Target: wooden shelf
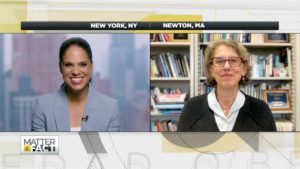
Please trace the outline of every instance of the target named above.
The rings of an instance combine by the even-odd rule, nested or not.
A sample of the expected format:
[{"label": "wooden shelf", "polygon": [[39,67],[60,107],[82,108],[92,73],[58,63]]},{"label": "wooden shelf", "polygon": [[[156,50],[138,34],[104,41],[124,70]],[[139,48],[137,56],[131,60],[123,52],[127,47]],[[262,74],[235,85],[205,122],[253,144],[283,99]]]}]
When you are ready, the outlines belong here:
[{"label": "wooden shelf", "polygon": [[[239,43],[246,47],[260,48],[271,47],[291,47],[292,45],[292,43]],[[208,42],[201,42],[200,45],[207,45],[210,43]]]},{"label": "wooden shelf", "polygon": [[[285,81],[291,81],[294,79],[291,77],[251,77],[250,79],[254,81],[262,81],[266,80],[270,81],[273,80],[271,81],[275,80],[274,81],[278,80],[276,81],[282,81],[280,80]],[[205,80],[208,78],[204,77],[200,77],[200,80]]]},{"label": "wooden shelf", "polygon": [[287,111],[283,110],[281,111],[272,111],[273,114],[291,114],[294,112],[290,110]]},{"label": "wooden shelf", "polygon": [[257,48],[266,47],[290,47],[293,45],[290,43],[243,43],[241,44],[247,47],[259,47]]},{"label": "wooden shelf", "polygon": [[190,47],[191,43],[192,42],[152,42],[150,43],[151,47],[177,47],[181,46],[182,48],[182,46],[186,47]]},{"label": "wooden shelf", "polygon": [[289,80],[293,80],[293,78],[291,77],[251,77],[251,80],[280,80],[278,81],[282,80],[286,81]]},{"label": "wooden shelf", "polygon": [[152,81],[190,81],[190,79],[191,78],[187,77],[173,78],[175,77],[165,78],[156,77],[154,78],[149,79]]},{"label": "wooden shelf", "polygon": [[157,111],[153,112],[152,110],[151,115],[152,116],[180,116],[181,114],[181,113],[167,114],[161,114],[161,113]]}]

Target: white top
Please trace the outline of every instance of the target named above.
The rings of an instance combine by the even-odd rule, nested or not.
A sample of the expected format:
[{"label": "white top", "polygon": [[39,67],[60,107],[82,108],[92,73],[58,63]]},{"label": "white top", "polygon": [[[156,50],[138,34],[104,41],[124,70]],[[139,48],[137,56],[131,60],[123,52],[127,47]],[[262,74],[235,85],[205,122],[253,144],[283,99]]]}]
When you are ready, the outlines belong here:
[{"label": "white top", "polygon": [[81,131],[81,127],[72,127],[71,126],[70,131]]},{"label": "white top", "polygon": [[243,95],[242,92],[238,91],[237,95],[231,107],[227,117],[226,118],[225,114],[222,109],[220,104],[217,100],[214,88],[208,95],[208,104],[210,108],[214,111],[214,116],[218,127],[220,131],[232,131],[233,128],[237,118],[240,108],[244,105],[245,99],[244,93]]}]

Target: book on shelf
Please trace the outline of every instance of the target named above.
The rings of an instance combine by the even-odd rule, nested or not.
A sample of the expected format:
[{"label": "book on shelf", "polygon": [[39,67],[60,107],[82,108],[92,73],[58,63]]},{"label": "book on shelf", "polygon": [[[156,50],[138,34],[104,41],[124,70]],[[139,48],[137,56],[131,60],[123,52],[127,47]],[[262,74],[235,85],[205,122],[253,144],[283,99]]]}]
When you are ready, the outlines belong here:
[{"label": "book on shelf", "polygon": [[259,44],[260,43],[264,43],[264,39],[265,35],[263,34],[251,34],[250,37],[250,43],[255,43]]},{"label": "book on shelf", "polygon": [[156,121],[151,121],[150,127],[151,125],[151,131],[156,131],[160,132],[167,131],[177,131],[177,122],[172,120],[166,120],[160,121],[154,120]]},{"label": "book on shelf", "polygon": [[198,93],[199,95],[203,95],[203,94],[211,92],[213,89],[213,87],[207,84],[205,81],[201,80],[198,85]]},{"label": "book on shelf", "polygon": [[185,67],[184,65],[185,72],[186,70],[187,77],[190,77],[190,69],[189,62],[190,64],[189,57],[186,57],[188,56],[184,54],[184,56],[183,56]]},{"label": "book on shelf", "polygon": [[203,33],[205,34],[200,34],[200,42],[208,43],[209,42],[214,42],[214,41],[230,39],[236,42],[243,43],[264,43],[265,35],[263,34],[259,34],[241,33],[214,33],[216,34],[208,33]]},{"label": "book on shelf", "polygon": [[177,66],[177,63],[173,54],[167,53],[166,56],[168,58],[168,62],[167,64],[169,68],[171,68],[172,75],[170,76],[175,77],[180,77],[181,75],[181,74],[179,75],[180,70],[178,69],[180,68],[178,64]]},{"label": "book on shelf", "polygon": [[164,109],[160,110],[160,112],[163,116],[164,115],[178,114],[180,114],[182,110],[181,108],[179,109],[174,109],[168,110],[170,109],[162,110]]},{"label": "book on shelf", "polygon": [[186,93],[162,93],[158,96],[157,101],[160,103],[183,103],[186,97]]},{"label": "book on shelf", "polygon": [[293,131],[293,123],[290,121],[286,119],[279,119],[275,121],[276,127],[278,132],[279,131]]},{"label": "book on shelf", "polygon": [[204,46],[200,46],[199,56],[199,60],[198,64],[199,70],[198,72],[200,77],[204,77],[205,75],[205,70],[204,72],[205,68],[205,56],[204,54],[205,48]]},{"label": "book on shelf", "polygon": [[152,110],[160,112],[162,114],[169,114],[173,113],[176,114],[180,113],[184,105],[184,101],[186,100],[188,95],[186,91],[184,89],[176,88],[161,88],[152,86],[151,89],[150,94],[151,92],[151,106]]},{"label": "book on shelf", "polygon": [[185,33],[176,33],[172,34],[168,33],[152,33],[151,35],[150,33],[150,38],[151,42],[190,42],[190,39],[189,34]]},{"label": "book on shelf", "polygon": [[150,87],[151,93],[151,97],[152,95],[155,101],[155,102],[160,103],[164,102],[168,103],[179,102],[184,102],[186,98],[187,94],[187,93],[186,89],[175,87],[174,88],[170,87],[167,88],[163,87],[152,86]]},{"label": "book on shelf", "polygon": [[168,34],[156,33],[152,33],[154,34],[150,34],[150,38],[151,42],[168,42],[172,41],[172,34]]},{"label": "book on shelf", "polygon": [[176,77],[174,78],[183,77],[189,77],[190,75],[189,59],[188,58],[185,54],[168,52],[167,53],[163,53],[153,54],[150,59],[151,68],[150,72],[150,76],[153,77]]},{"label": "book on shelf", "polygon": [[285,48],[281,53],[277,54],[273,54],[271,53],[265,56],[261,55],[253,54],[254,53],[249,54],[250,65],[252,65],[252,71],[251,76],[254,77],[291,77],[291,53],[289,48]]},{"label": "book on shelf", "polygon": [[160,103],[158,104],[156,103],[154,108],[160,110],[181,110],[183,108],[184,104],[185,103],[180,103],[174,104],[176,103],[171,104],[167,103]]}]

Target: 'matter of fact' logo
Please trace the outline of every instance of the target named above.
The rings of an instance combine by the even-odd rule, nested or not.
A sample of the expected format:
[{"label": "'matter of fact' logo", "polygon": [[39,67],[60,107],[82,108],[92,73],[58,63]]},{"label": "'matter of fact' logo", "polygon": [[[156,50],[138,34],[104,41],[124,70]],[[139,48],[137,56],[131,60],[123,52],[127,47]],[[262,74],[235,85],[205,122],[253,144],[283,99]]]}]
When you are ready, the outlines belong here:
[{"label": "'matter of fact' logo", "polygon": [[21,136],[21,153],[24,154],[58,154],[58,136]]}]

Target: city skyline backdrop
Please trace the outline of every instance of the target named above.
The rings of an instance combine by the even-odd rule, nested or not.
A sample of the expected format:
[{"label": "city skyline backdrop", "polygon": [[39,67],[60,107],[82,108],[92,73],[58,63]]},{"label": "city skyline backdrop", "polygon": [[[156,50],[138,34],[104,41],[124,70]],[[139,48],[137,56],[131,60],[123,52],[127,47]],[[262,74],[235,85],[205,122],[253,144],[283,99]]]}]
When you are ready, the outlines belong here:
[{"label": "city skyline backdrop", "polygon": [[0,104],[1,117],[0,124],[0,131],[30,131],[30,122],[33,103],[37,96],[56,91],[63,82],[58,65],[58,53],[61,43],[66,39],[72,37],[81,37],[85,39],[90,43],[93,54],[94,68],[92,82],[97,90],[118,100],[121,115],[122,131],[149,131],[149,88],[150,84],[149,79],[149,35],[143,34],[102,34],[98,35],[92,34],[15,34],[13,35],[1,35],[0,38],[0,73],[3,79],[0,83],[0,100],[2,104]]}]

